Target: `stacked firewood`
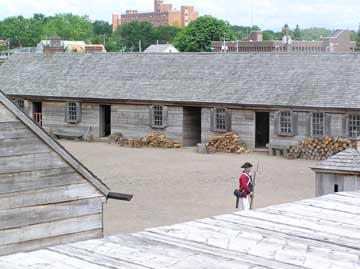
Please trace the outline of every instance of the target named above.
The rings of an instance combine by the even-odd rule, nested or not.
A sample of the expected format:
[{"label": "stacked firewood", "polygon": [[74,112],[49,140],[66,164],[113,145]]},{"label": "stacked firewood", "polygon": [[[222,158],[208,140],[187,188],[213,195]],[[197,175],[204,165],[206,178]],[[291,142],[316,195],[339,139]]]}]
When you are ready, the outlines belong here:
[{"label": "stacked firewood", "polygon": [[163,148],[181,148],[181,144],[178,143],[174,141],[169,141],[164,134],[154,133],[146,136],[141,140],[143,145],[148,147]]},{"label": "stacked firewood", "polygon": [[307,137],[303,141],[296,145],[293,145],[290,149],[287,157],[290,159],[294,159],[299,158],[311,160],[322,160],[326,159],[331,156],[346,149],[351,146],[351,141],[340,137],[332,138],[334,137],[328,137],[318,138]]},{"label": "stacked firewood", "polygon": [[244,153],[248,153],[249,151],[246,146],[245,144],[241,143],[240,138],[239,136],[233,133],[229,132],[222,135],[216,137],[212,139],[205,145],[207,153],[208,152],[212,152],[212,153],[216,152],[237,153],[239,154]]}]

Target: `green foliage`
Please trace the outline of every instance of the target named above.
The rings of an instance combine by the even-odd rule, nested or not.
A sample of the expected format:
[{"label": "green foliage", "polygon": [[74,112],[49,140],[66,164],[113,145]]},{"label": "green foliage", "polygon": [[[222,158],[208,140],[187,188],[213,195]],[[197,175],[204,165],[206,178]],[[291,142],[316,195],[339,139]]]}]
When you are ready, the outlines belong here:
[{"label": "green foliage", "polygon": [[234,26],[230,26],[231,31],[233,32],[236,37],[237,40],[241,40],[247,38],[252,31],[257,31],[262,30],[257,26],[251,26],[253,27],[248,26],[244,26],[232,25]]},{"label": "green foliage", "polygon": [[263,32],[263,39],[264,41],[277,40],[281,40],[283,35],[283,33],[281,32],[275,32],[271,30],[266,30],[264,31]]},{"label": "green foliage", "polygon": [[168,43],[172,43],[172,42],[176,35],[180,30],[180,28],[173,26],[160,26],[154,28],[154,40],[159,41],[159,43],[164,43],[162,44]]},{"label": "green foliage", "polygon": [[310,41],[314,40],[317,41],[321,39],[321,37],[329,37],[332,32],[333,31],[325,28],[309,28],[301,31],[302,39],[305,40]]},{"label": "green foliage", "polygon": [[154,30],[150,22],[144,22],[134,21],[127,24],[124,24],[119,27],[113,35],[113,42],[117,43],[114,47],[120,50],[123,49],[126,51],[131,51],[135,52],[139,51],[139,39],[141,42],[141,50],[143,50],[155,42],[154,37]]},{"label": "green foliage", "polygon": [[235,40],[236,38],[233,32],[231,31],[229,23],[209,16],[203,16],[192,22],[186,27],[179,31],[174,39],[174,46],[181,51],[188,52],[192,52],[211,51],[211,41],[218,41],[223,39],[225,34],[225,38],[229,40]]},{"label": "green foliage", "polygon": [[356,38],[356,47],[357,51],[360,51],[360,25],[359,27]]},{"label": "green foliage", "polygon": [[300,40],[302,39],[302,35],[301,31],[298,24],[297,26],[296,24],[296,27],[293,33],[293,39],[296,40]]},{"label": "green foliage", "polygon": [[88,17],[84,16],[73,15],[70,13],[65,14],[58,14],[52,17],[49,17],[48,20],[43,29],[43,33],[48,37],[53,36],[58,36],[64,40],[81,40],[88,41],[91,37],[93,33],[93,26]]},{"label": "green foliage", "polygon": [[112,26],[108,22],[100,20],[97,20],[92,23],[93,27],[93,31],[95,35],[111,35],[112,31]]}]

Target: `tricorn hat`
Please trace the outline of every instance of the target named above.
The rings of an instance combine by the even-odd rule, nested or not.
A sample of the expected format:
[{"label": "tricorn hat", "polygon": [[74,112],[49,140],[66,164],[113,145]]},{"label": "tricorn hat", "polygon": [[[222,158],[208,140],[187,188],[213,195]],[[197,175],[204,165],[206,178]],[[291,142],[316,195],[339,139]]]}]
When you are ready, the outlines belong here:
[{"label": "tricorn hat", "polygon": [[241,166],[241,168],[245,168],[244,169],[253,167],[253,165],[251,163],[247,162],[245,164]]}]

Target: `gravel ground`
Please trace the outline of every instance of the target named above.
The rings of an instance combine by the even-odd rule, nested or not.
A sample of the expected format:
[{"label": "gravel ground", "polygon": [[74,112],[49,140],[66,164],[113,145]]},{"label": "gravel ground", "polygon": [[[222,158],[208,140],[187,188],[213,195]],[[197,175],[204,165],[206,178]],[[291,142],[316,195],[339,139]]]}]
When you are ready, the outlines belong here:
[{"label": "gravel ground", "polygon": [[105,143],[90,143],[66,141],[62,140],[61,143],[110,187],[112,191],[134,194],[134,199],[130,202],[109,200],[105,207],[105,215],[104,219],[105,235],[121,232],[133,232],[140,231],[146,228],[167,225],[210,216],[228,213],[235,211],[235,198],[232,193],[238,184],[238,178],[241,171],[240,167],[245,161],[249,161],[256,165],[259,161],[259,173],[257,174],[254,204],[256,208],[263,207],[274,204],[290,202],[296,200],[314,197],[314,174],[309,168],[315,162],[302,160],[289,160],[279,157],[268,156],[263,153],[254,153],[242,155],[217,153],[212,155],[197,154],[193,148],[177,149],[153,149],[149,148],[135,149],[125,148]]}]

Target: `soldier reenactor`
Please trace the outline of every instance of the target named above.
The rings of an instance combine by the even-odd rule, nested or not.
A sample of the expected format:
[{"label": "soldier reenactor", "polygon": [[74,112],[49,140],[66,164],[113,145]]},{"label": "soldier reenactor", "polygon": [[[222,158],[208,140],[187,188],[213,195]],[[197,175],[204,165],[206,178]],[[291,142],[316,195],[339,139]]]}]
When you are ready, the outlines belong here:
[{"label": "soldier reenactor", "polygon": [[245,210],[249,210],[250,208],[250,200],[253,196],[254,186],[253,180],[251,174],[250,176],[251,169],[253,166],[251,163],[247,162],[246,163],[240,167],[244,169],[239,179],[239,190],[241,193],[241,199],[242,209]]}]

